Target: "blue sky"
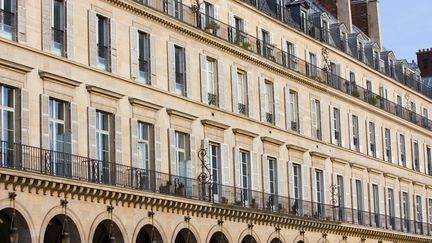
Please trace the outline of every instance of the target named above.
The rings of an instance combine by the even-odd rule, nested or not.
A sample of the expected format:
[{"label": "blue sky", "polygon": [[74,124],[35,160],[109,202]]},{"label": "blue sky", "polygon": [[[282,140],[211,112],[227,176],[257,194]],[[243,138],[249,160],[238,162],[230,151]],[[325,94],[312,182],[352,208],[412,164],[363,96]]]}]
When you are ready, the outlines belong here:
[{"label": "blue sky", "polygon": [[416,52],[420,49],[432,48],[432,0],[380,0],[381,23],[382,43],[386,49],[393,50],[398,60],[399,59],[406,59],[410,62],[412,59],[416,60]]}]

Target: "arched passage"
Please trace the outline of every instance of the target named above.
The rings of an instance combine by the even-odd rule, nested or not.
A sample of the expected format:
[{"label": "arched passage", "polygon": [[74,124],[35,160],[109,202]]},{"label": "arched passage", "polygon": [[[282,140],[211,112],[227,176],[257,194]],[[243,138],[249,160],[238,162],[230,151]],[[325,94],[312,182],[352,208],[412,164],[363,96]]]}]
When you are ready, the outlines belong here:
[{"label": "arched passage", "polygon": [[78,229],[76,225],[71,218],[63,214],[60,214],[53,217],[49,222],[45,231],[44,236],[44,243],[61,243],[63,238],[67,236],[71,242],[81,243],[81,241]]},{"label": "arched passage", "polygon": [[5,208],[0,211],[0,242],[10,243],[10,232],[13,214],[16,214],[13,218],[13,224],[17,229],[19,240],[20,243],[32,243],[29,227],[25,219],[21,213],[16,210],[12,208]]},{"label": "arched passage", "polygon": [[94,233],[92,242],[95,243],[103,243],[112,242],[108,240],[114,237],[116,243],[124,243],[124,239],[122,234],[117,224],[110,220],[106,219],[99,223]]},{"label": "arched passage", "polygon": [[224,233],[223,233],[220,231],[216,232],[211,236],[209,243],[229,243],[228,239],[227,238]]},{"label": "arched passage", "polygon": [[269,242],[272,243],[282,243],[282,240],[276,237],[274,238]]},{"label": "arched passage", "polygon": [[141,228],[136,239],[136,243],[148,243],[146,242],[155,243],[161,243],[163,242],[162,237],[159,231],[153,225],[147,224]]},{"label": "arched passage", "polygon": [[241,243],[257,243],[256,239],[251,235],[250,234],[246,235],[242,240]]},{"label": "arched passage", "polygon": [[195,236],[192,231],[186,228],[185,228],[181,230],[180,231],[177,235],[175,239],[175,243],[197,243],[196,237]]}]

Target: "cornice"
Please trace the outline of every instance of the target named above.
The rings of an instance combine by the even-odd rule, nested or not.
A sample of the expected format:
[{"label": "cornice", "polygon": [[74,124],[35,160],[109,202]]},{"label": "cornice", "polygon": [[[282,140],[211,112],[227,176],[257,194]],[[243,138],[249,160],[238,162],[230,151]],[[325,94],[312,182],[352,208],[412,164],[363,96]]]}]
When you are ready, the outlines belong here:
[{"label": "cornice", "polygon": [[402,182],[408,183],[408,184],[412,183],[412,180],[408,179],[409,178],[399,177],[399,181]]},{"label": "cornice", "polygon": [[384,174],[380,171],[376,169],[372,168],[367,168],[367,170],[368,172],[374,174],[381,175]]},{"label": "cornice", "polygon": [[214,121],[207,119],[203,119],[205,120],[201,120],[201,124],[205,126],[212,127],[222,130],[225,130],[229,128],[230,126],[225,124]]},{"label": "cornice", "polygon": [[275,145],[280,146],[284,144],[284,142],[270,137],[264,136],[265,137],[261,137],[261,141],[265,143],[270,143]]},{"label": "cornice", "polygon": [[365,170],[368,169],[364,166],[354,163],[350,163],[351,168],[361,170]]},{"label": "cornice", "polygon": [[184,112],[173,109],[167,108],[166,111],[170,116],[175,116],[188,120],[192,121],[198,118],[198,117]]},{"label": "cornice", "polygon": [[136,98],[129,98],[129,101],[132,106],[138,106],[142,107],[155,111],[157,111],[163,108],[164,107],[153,103]]},{"label": "cornice", "polygon": [[83,83],[69,78],[68,78],[55,74],[48,72],[40,70],[39,71],[39,75],[41,79],[51,81],[64,85],[75,88],[76,87],[78,87]]},{"label": "cornice", "polygon": [[430,241],[429,238],[401,232],[397,233],[392,231],[387,230],[370,228],[361,226],[335,222],[325,221],[312,218],[300,217],[277,213],[258,211],[251,209],[244,208],[228,207],[223,204],[214,204],[207,202],[171,196],[170,195],[146,192],[127,188],[96,184],[68,179],[42,175],[24,171],[17,171],[0,168],[0,183],[5,190],[12,190],[21,193],[37,194],[49,197],[66,197],[73,200],[86,201],[93,203],[111,204],[117,206],[142,209],[143,208],[151,208],[156,211],[165,211],[175,214],[190,215],[191,217],[220,219],[221,218],[236,222],[248,222],[258,225],[277,226],[282,228],[307,231],[312,232],[325,232],[331,234],[344,235],[349,237],[353,237],[402,242],[414,242],[425,243]]},{"label": "cornice", "polygon": [[0,67],[1,67],[15,71],[21,73],[25,74],[28,73],[33,70],[33,68],[22,64],[11,61],[4,59],[0,58]]},{"label": "cornice", "polygon": [[383,173],[384,177],[387,178],[395,180],[399,178],[395,175],[390,173]]},{"label": "cornice", "polygon": [[426,187],[426,184],[416,181],[414,181],[413,184],[414,186],[425,187]]},{"label": "cornice", "polygon": [[86,87],[87,91],[91,94],[95,94],[107,97],[113,99],[118,100],[125,96],[124,95],[119,93],[102,88],[96,86],[90,85],[86,85]]},{"label": "cornice", "polygon": [[335,157],[330,157],[330,159],[333,163],[337,163],[342,165],[345,166],[349,164],[350,163],[342,159]]},{"label": "cornice", "polygon": [[286,146],[288,150],[293,150],[303,153],[307,151],[308,151],[308,149],[297,145],[291,144],[289,144]]},{"label": "cornice", "polygon": [[251,138],[255,138],[259,135],[258,134],[245,130],[239,128],[235,128],[231,130],[233,131],[233,133],[237,135],[243,135]]},{"label": "cornice", "polygon": [[319,152],[314,151],[310,151],[309,153],[311,157],[315,157],[323,159],[326,159],[330,157],[329,155]]}]

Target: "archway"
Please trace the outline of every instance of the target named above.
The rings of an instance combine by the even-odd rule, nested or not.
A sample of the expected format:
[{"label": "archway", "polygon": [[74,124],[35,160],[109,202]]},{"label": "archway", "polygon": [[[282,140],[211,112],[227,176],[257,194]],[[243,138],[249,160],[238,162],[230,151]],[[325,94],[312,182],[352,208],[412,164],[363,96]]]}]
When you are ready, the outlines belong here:
[{"label": "archway", "polygon": [[257,243],[256,239],[251,235],[250,234],[246,235],[242,240],[241,243]]},{"label": "archway", "polygon": [[159,231],[153,226],[149,224],[147,224],[141,228],[136,239],[136,243],[148,243],[146,242],[155,243],[161,243],[163,242],[162,237]]},{"label": "archway", "polygon": [[5,208],[0,211],[0,242],[10,243],[10,232],[12,220],[13,212],[15,215],[13,218],[13,225],[18,229],[19,243],[32,243],[29,227],[25,219],[22,214],[12,208]]},{"label": "archway", "polygon": [[272,243],[282,243],[282,240],[276,237],[274,238],[269,242]]},{"label": "archway", "polygon": [[124,239],[122,234],[119,228],[116,223],[115,223],[110,220],[106,219],[99,223],[95,231],[93,238],[93,243],[104,243],[109,242],[110,237],[114,237],[116,243],[124,243]]},{"label": "archway", "polygon": [[181,230],[180,231],[177,235],[175,239],[175,243],[197,243],[197,241],[195,235],[194,236],[193,232],[186,228],[185,228]]},{"label": "archway", "polygon": [[[44,238],[44,243],[62,243],[62,237],[67,233],[70,240],[69,242],[80,243],[81,241],[78,229],[76,225],[71,218],[63,214],[60,214],[53,217],[49,222],[45,231]],[[63,236],[62,235],[63,232]]]},{"label": "archway", "polygon": [[220,231],[216,232],[211,236],[209,243],[229,243],[228,239],[227,238],[224,233],[223,233]]}]

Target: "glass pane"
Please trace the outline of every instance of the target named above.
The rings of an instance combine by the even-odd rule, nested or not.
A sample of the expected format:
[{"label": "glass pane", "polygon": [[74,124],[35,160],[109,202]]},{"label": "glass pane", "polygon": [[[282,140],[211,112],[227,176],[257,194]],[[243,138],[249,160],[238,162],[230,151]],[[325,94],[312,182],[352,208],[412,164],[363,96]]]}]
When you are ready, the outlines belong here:
[{"label": "glass pane", "polygon": [[3,87],[3,104],[4,106],[13,108],[14,104],[14,90],[10,88],[6,87]]}]

